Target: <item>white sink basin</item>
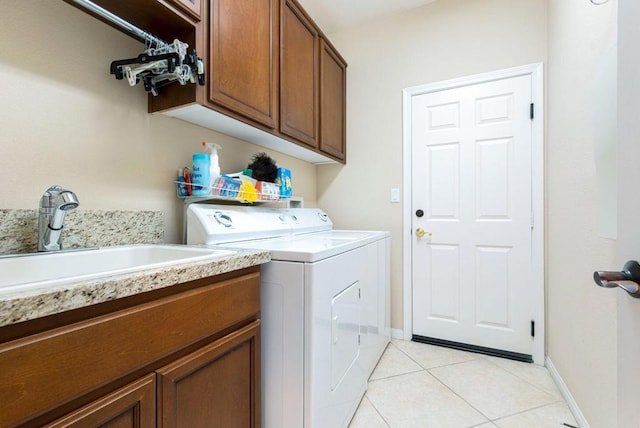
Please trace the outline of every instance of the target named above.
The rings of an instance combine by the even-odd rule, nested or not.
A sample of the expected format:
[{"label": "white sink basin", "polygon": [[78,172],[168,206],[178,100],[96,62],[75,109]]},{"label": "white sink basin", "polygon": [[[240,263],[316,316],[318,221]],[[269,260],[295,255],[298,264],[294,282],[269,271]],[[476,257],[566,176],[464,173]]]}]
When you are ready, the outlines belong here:
[{"label": "white sink basin", "polygon": [[30,254],[0,257],[0,293],[46,288],[57,285],[150,269],[165,267],[178,264],[212,260],[234,254],[237,251],[167,245],[129,245],[123,246],[105,247],[64,252]]}]

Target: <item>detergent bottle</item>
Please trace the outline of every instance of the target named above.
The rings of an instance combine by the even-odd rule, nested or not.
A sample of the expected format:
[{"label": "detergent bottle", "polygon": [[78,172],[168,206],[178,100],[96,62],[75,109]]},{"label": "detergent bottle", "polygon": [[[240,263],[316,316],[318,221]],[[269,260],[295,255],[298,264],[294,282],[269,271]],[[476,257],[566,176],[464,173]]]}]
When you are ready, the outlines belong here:
[{"label": "detergent bottle", "polygon": [[215,192],[214,187],[216,182],[220,176],[220,170],[218,153],[217,151],[222,149],[222,147],[215,143],[210,143],[203,141],[202,146],[204,147],[204,151],[209,153],[210,159],[210,169],[209,178],[210,182],[209,185],[211,189]]}]

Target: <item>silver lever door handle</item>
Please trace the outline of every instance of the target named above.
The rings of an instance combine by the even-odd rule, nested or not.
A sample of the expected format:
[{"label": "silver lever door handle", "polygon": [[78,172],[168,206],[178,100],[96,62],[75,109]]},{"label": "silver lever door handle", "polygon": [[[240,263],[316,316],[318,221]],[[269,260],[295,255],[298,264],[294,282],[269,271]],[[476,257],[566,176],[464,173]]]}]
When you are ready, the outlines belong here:
[{"label": "silver lever door handle", "polygon": [[606,271],[598,271],[594,272],[594,280],[599,287],[611,288],[620,287],[633,297],[640,298],[640,264],[636,261],[628,261],[624,266],[622,271],[618,272]]}]

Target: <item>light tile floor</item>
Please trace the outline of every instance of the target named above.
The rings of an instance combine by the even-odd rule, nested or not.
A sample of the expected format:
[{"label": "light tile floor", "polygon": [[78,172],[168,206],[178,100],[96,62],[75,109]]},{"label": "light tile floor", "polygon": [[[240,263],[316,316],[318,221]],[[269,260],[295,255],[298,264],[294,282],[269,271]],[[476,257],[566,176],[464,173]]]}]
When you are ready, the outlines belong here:
[{"label": "light tile floor", "polygon": [[466,428],[470,427],[485,428],[564,428],[578,425],[545,367],[407,341],[392,340],[370,378],[367,391],[349,427],[354,428]]}]

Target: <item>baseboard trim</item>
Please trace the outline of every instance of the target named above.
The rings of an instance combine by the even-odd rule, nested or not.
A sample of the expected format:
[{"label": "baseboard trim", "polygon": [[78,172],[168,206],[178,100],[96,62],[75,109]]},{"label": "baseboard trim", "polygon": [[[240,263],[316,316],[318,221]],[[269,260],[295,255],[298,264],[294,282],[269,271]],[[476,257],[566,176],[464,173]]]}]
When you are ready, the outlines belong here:
[{"label": "baseboard trim", "polygon": [[393,339],[397,339],[404,340],[404,331],[401,329],[397,329],[391,328],[391,338]]},{"label": "baseboard trim", "polygon": [[549,357],[547,356],[545,360],[545,364],[552,378],[558,387],[569,408],[580,428],[590,428],[590,426],[572,395],[569,389],[565,383]]}]

